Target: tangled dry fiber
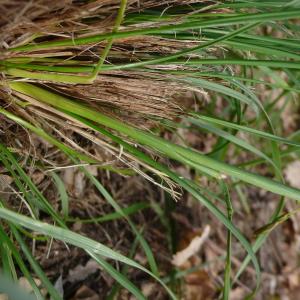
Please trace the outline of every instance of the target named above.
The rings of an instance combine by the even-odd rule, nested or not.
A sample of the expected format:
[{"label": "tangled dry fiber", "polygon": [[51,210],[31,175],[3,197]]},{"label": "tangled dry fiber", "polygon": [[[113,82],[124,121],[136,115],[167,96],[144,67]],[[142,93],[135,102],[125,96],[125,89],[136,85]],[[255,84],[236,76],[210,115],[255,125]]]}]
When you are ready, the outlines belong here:
[{"label": "tangled dry fiber", "polygon": [[[56,150],[58,143],[70,149],[68,153],[81,160],[112,170],[112,166],[120,168],[126,166],[172,194],[173,198],[177,198],[179,190],[167,176],[120,148],[116,140],[109,139],[109,133],[102,134],[93,129],[93,124],[86,124],[69,114],[37,99],[34,95],[13,89],[10,82],[25,83],[54,95],[66,97],[98,112],[122,122],[147,131],[158,127],[162,120],[176,120],[191,104],[192,91],[204,96],[203,90],[190,86],[181,79],[180,75],[171,74],[173,70],[181,70],[182,65],[171,64],[167,66],[153,63],[142,70],[135,68],[113,68],[119,65],[124,66],[159,57],[164,57],[198,45],[199,40],[179,40],[174,37],[163,37],[159,35],[131,35],[115,39],[103,38],[99,41],[89,41],[82,43],[71,42],[92,36],[109,34],[116,31],[115,25],[120,7],[120,0],[96,0],[92,1],[62,0],[39,0],[35,1],[19,0],[1,0],[0,5],[0,57],[1,63],[0,106],[3,110],[0,119],[0,134],[1,142],[18,156],[20,162],[34,181],[38,184],[43,180],[35,175],[42,163],[44,170],[63,168],[73,163],[68,156]],[[144,30],[181,23],[185,16],[174,18],[163,18],[164,12],[178,6],[184,6],[194,3],[201,4],[200,10],[209,11],[216,1],[174,0],[128,0],[123,18],[124,22],[118,27],[118,31],[127,31]],[[158,7],[162,13],[161,18],[146,20],[138,18],[140,12]],[[92,72],[102,58],[104,63],[93,80],[87,84],[84,80]],[[11,200],[9,206],[19,209],[18,204]],[[43,43],[51,43],[46,47],[36,48],[35,45],[43,45]],[[156,174],[156,180],[149,176],[147,171]],[[66,45],[58,45],[62,40],[69,41]],[[199,53],[184,57],[200,57]],[[46,191],[49,183],[40,186]],[[150,155],[154,155],[150,150],[142,149]],[[25,46],[29,43],[34,46],[30,49]],[[0,172],[5,170],[1,165]],[[25,208],[22,213],[28,214]],[[37,252],[42,250],[37,246]],[[104,54],[107,48],[109,53]]]},{"label": "tangled dry fiber", "polygon": [[[22,80],[33,83],[60,94],[82,101],[94,109],[145,129],[156,125],[156,120],[163,118],[171,119],[184,112],[183,95],[187,96],[189,90],[197,90],[182,83],[173,75],[161,72],[164,68],[157,65],[150,65],[146,73],[137,69],[123,70],[101,70],[93,83],[88,85],[68,83],[58,80],[45,78],[43,68],[52,64],[56,66],[58,70],[55,74],[59,75],[59,66],[71,68],[68,72],[72,72],[73,65],[78,63],[84,72],[89,71],[95,65],[108,42],[107,40],[80,45],[56,46],[50,46],[45,49],[34,49],[18,51],[18,47],[33,40],[38,43],[49,41],[55,42],[63,39],[71,39],[88,37],[92,35],[110,33],[113,28],[120,2],[108,0],[90,1],[2,1],[0,5],[1,12],[0,23],[1,28],[0,37],[2,50],[0,58],[11,64],[2,78],[1,91],[1,104],[11,111],[34,123],[51,133],[60,140],[99,161],[107,160],[107,151],[115,151],[112,146],[103,141],[98,140],[94,133],[87,132],[78,124],[62,113],[58,113],[51,108],[15,91],[13,93],[5,81],[11,78],[18,78],[19,74],[14,73],[13,62],[34,62],[37,70],[33,72],[23,71]],[[114,41],[105,62],[112,66],[119,63],[125,64],[138,62],[154,55],[167,55],[193,46],[195,41],[141,35],[132,37],[120,38]],[[1,122],[2,131],[7,144],[15,148],[16,152],[31,155],[30,138],[24,138],[23,129],[18,133],[10,121]],[[170,9],[174,6],[199,2],[203,5],[203,10],[209,10],[209,5],[201,1],[186,1],[182,0],[166,1],[138,1],[132,0],[127,3],[126,14],[133,14],[158,5],[162,9]],[[144,29],[170,24],[170,20],[163,20],[154,22],[144,21],[128,23],[121,25],[120,30],[127,30]],[[101,150],[90,153],[86,140],[91,140],[95,143],[101,144]],[[31,103],[26,108],[15,104],[18,98]],[[22,139],[15,143],[17,134],[22,134]],[[175,64],[167,69],[178,68]],[[86,73],[76,73],[84,77]],[[179,17],[176,23],[182,22]]]}]

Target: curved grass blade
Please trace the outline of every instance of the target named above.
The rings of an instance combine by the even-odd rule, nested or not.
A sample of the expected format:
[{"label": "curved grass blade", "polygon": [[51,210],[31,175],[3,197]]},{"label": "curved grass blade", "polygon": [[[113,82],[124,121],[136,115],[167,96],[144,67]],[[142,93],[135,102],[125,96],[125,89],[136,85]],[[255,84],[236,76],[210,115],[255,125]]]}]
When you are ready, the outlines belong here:
[{"label": "curved grass blade", "polygon": [[[55,288],[51,283],[42,269],[30,251],[22,238],[21,234],[19,232],[15,226],[11,223],[9,223],[12,232],[20,246],[24,254],[31,266],[34,271],[40,279],[44,286],[47,290],[53,300],[62,300],[62,298],[59,294],[57,290]],[[44,297],[40,298],[44,300]]]},{"label": "curved grass blade", "polygon": [[[281,137],[265,132],[245,126],[219,119],[197,114],[192,113],[191,115],[196,118],[206,122],[222,126],[239,130],[253,134],[260,137],[265,138],[269,140],[285,144],[292,146],[299,147],[300,149],[300,143]],[[192,119],[187,119],[190,120]]]},{"label": "curved grass blade", "polygon": [[252,107],[256,114],[259,114],[259,108],[258,104],[254,100],[239,92],[230,88],[217,83],[202,79],[190,77],[188,78],[183,79],[183,81],[188,83],[188,84],[207,89],[226,95],[243,102],[247,104],[251,107]]},{"label": "curved grass blade", "polygon": [[[139,67],[151,64],[165,63],[166,62],[194,52],[207,47],[218,43],[236,36],[258,25],[260,23],[256,23],[252,24],[249,24],[238,29],[217,39],[205,43],[190,49],[183,50],[171,55],[166,56],[158,58],[151,60],[143,61],[135,63],[131,63],[121,66],[115,66],[109,67],[101,65],[102,70],[106,70],[121,69],[128,68]],[[41,73],[31,72],[24,70],[13,68],[6,67],[4,63],[4,69],[7,74],[12,75],[19,77],[29,78],[42,80],[46,80],[76,84],[76,83],[87,84],[91,84],[91,77],[87,76],[83,77],[83,76],[63,74],[53,73]]]},{"label": "curved grass blade", "polygon": [[108,192],[95,176],[92,175],[86,168],[82,167],[80,167],[80,169],[94,185],[107,201],[115,210],[118,213],[127,221],[138,240],[145,253],[151,270],[153,274],[155,274],[158,278],[159,274],[159,273],[157,265],[152,251],[149,245],[144,238],[140,233],[134,224],[130,219],[124,212],[123,210]]},{"label": "curved grass blade", "polygon": [[8,295],[9,299],[20,300],[36,300],[34,296],[29,294],[19,287],[19,285],[11,280],[4,276],[0,273],[0,292],[5,294]]},{"label": "curved grass blade", "polygon": [[25,184],[29,187],[31,192],[36,199],[36,203],[41,205],[45,211],[51,215],[56,222],[62,226],[65,226],[63,221],[62,221],[60,217],[47,200],[38,189],[29,177],[24,171],[19,164],[12,154],[7,150],[5,146],[0,143],[0,156],[5,155],[9,160],[14,168],[15,168],[19,175],[15,175],[14,178],[22,178]]},{"label": "curved grass blade", "polygon": [[[13,256],[21,271],[29,283],[37,300],[42,300],[44,299],[40,291],[32,277],[23,260],[15,245],[14,245],[0,225],[0,235],[1,243],[4,244],[4,240],[8,246]],[[61,300],[61,298],[55,298],[55,297],[52,299],[57,300]]]},{"label": "curved grass blade", "polygon": [[[197,187],[192,183],[171,171],[169,168],[164,166],[126,142],[122,139],[112,134],[106,130],[83,118],[75,115],[72,113],[68,113],[72,116],[76,118],[83,123],[87,125],[93,129],[105,135],[117,143],[123,146],[125,150],[137,157],[140,160],[165,174],[180,186],[188,192],[198,201],[203,205],[221,222],[225,225],[240,242],[244,247],[253,263],[256,273],[256,288],[254,292],[258,289],[260,282],[260,270],[259,265],[257,259],[252,250],[251,246],[247,240],[243,235],[226,217],[217,207],[206,198],[202,196]],[[64,151],[64,145],[60,146],[60,143],[56,143],[57,147],[63,151]]]},{"label": "curved grass blade", "polygon": [[205,130],[213,133],[231,142],[246,150],[248,150],[253,153],[262,158],[267,162],[271,164],[278,173],[280,170],[275,164],[272,159],[265,154],[261,151],[247,142],[225,131],[213,126],[208,125],[201,121],[195,119],[189,118],[188,120],[193,124],[200,128],[205,129]]},{"label": "curved grass blade", "polygon": [[154,34],[171,31],[172,32],[201,28],[207,28],[219,26],[229,26],[237,24],[244,24],[256,22],[264,22],[297,18],[300,13],[300,9],[293,9],[284,11],[265,13],[257,13],[245,15],[245,14],[232,17],[222,18],[216,18],[212,20],[205,21],[201,20],[199,21],[185,22],[181,24],[174,24],[151,28],[148,28],[130,31],[125,31],[113,33],[109,33],[86,37],[80,38],[68,39],[50,42],[44,42],[37,44],[30,44],[9,49],[11,51],[26,51],[33,50],[48,49],[52,47],[69,46],[82,45],[92,43],[96,43],[111,38],[115,39],[148,34]]},{"label": "curved grass blade", "polygon": [[[222,300],[229,300],[230,298],[231,282],[231,269],[232,241],[232,236],[230,231],[228,231],[227,236],[227,248],[226,261],[224,279],[223,296]],[[223,181],[221,180],[220,184],[224,192],[226,205],[227,207],[227,212],[228,220],[232,222],[233,212],[233,208],[229,190],[227,184]]]},{"label": "curved grass blade", "polygon": [[137,142],[154,149],[175,160],[182,161],[182,157],[188,157],[195,164],[199,164],[205,167],[210,168],[225,174],[280,195],[289,197],[296,200],[300,201],[300,191],[296,189],[259,175],[249,172],[237,167],[213,159],[193,150],[185,148],[169,142],[150,133],[142,131],[91,109],[86,106],[62,96],[45,90],[28,83],[16,82],[10,82],[9,85],[14,90],[31,96],[38,100],[62,110],[68,111],[110,128],[133,139]]},{"label": "curved grass blade", "polygon": [[[106,296],[106,300],[113,300],[117,299],[117,296],[120,289],[121,285],[117,283],[115,283],[112,287],[107,297]],[[128,256],[130,257],[128,258],[132,258],[134,255],[135,254],[138,243],[137,237],[133,242]],[[125,275],[128,271],[128,266],[126,265],[122,267],[121,274]],[[142,229],[140,233],[142,234]]]},{"label": "curved grass blade", "polygon": [[67,192],[64,184],[60,177],[54,172],[50,172],[51,175],[54,181],[57,188],[58,192],[59,193],[61,202],[62,212],[64,219],[68,218],[69,210],[69,200]]},{"label": "curved grass blade", "polygon": [[102,266],[105,271],[121,285],[134,295],[136,299],[147,300],[146,298],[137,287],[120,272],[118,271],[108,263],[102,258],[89,251],[88,250],[89,255],[101,266]]},{"label": "curved grass blade", "polygon": [[[116,212],[112,212],[114,213],[109,213],[104,215],[104,216],[86,219],[72,218],[67,218],[67,222],[79,222],[84,224],[91,223],[106,222],[124,218],[123,217],[121,213]],[[131,205],[122,209],[123,213],[127,216],[135,213],[146,208],[149,208],[150,206],[148,203],[144,202],[139,202]]]},{"label": "curved grass blade", "polygon": [[89,238],[76,233],[64,228],[58,227],[45,223],[38,221],[14,212],[0,206],[0,217],[8,221],[38,232],[51,237],[65,242],[83,249],[89,253],[93,255],[99,255],[103,257],[115,260],[126,264],[130,266],[138,269],[146,273],[152,277],[156,280],[165,288],[169,295],[172,299],[176,299],[175,295],[172,292],[160,279],[151,272],[139,264],[134,261],[102,244],[93,240]]}]

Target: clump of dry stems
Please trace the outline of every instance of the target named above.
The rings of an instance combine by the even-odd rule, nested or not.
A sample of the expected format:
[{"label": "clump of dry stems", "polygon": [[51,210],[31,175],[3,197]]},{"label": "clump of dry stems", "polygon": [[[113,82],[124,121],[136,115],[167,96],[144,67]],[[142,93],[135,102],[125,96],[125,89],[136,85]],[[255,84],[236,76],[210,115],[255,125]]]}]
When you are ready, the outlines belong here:
[{"label": "clump of dry stems", "polygon": [[[102,51],[106,47],[107,41],[85,45],[47,48],[42,50],[18,51],[9,51],[10,48],[25,44],[34,39],[38,42],[57,40],[65,38],[85,37],[94,34],[111,32],[120,2],[119,0],[73,1],[67,0],[53,1],[40,0],[42,1],[2,1],[0,5],[1,14],[0,21],[1,30],[0,34],[1,58],[12,61],[19,61],[24,58],[39,61],[39,65],[49,65],[49,61],[43,62],[42,58],[61,59],[61,65],[67,65],[72,61],[77,61],[82,66],[96,64]],[[180,114],[184,113],[186,103],[185,98],[190,97],[190,88],[183,84],[173,81],[174,76],[166,73],[161,73],[154,65],[146,72],[135,69],[121,70],[101,71],[93,83],[88,86],[79,84],[76,85],[37,79],[27,79],[46,88],[81,101],[97,110],[144,129],[157,125],[157,119],[173,119]],[[20,115],[28,121],[42,127],[67,144],[94,158],[99,161],[111,160],[109,152],[113,151],[114,155],[119,155],[119,150],[83,127],[63,114],[58,115],[51,107],[44,105],[17,93],[12,93],[5,83],[12,78],[7,75],[3,75],[0,93],[1,105]],[[194,46],[195,41],[168,39],[157,36],[135,36],[114,41],[113,45],[105,62],[111,64],[120,62],[125,63],[137,62],[153,54],[166,55]],[[148,8],[159,6],[166,10],[174,6],[199,2],[188,0],[159,1],[147,0],[128,0],[125,14],[138,13]],[[3,125],[7,142],[19,152],[29,149],[30,139],[11,139],[15,133],[9,133],[11,128],[14,132],[16,127]],[[145,28],[155,26],[151,22],[144,21],[137,24],[121,26],[121,30],[129,30],[135,28]],[[29,106],[23,108],[15,104],[17,98],[30,102]],[[171,23],[163,18],[161,22],[155,22],[156,26]],[[92,154],[88,149],[92,142],[95,147]],[[214,2],[208,2],[207,8]]]}]

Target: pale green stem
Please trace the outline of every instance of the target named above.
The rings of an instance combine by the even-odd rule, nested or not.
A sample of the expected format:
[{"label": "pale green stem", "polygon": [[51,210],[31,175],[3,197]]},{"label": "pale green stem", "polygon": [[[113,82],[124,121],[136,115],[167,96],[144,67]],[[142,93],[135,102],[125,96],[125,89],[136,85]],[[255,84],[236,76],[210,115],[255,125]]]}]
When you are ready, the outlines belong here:
[{"label": "pale green stem", "polygon": [[[9,67],[4,69],[7,74],[12,75],[18,77],[29,78],[33,79],[46,80],[59,82],[75,84],[91,84],[94,80],[94,75],[90,76],[68,75],[64,74],[50,73],[40,73],[27,71]],[[178,52],[172,55],[167,56],[152,60],[151,62],[154,64],[169,61],[194,52],[208,47],[232,38],[258,25],[260,23],[251,23],[253,24],[248,24],[215,40],[202,44],[191,49],[186,49]],[[141,62],[139,63],[130,64],[131,67],[135,67],[150,63],[148,62]],[[99,71],[103,64],[100,59],[98,64],[95,68]]]},{"label": "pale green stem", "polygon": [[[89,78],[93,81],[95,80],[100,70],[103,65],[108,54],[113,44],[113,38],[109,38],[107,41],[107,44],[93,72]],[[118,13],[114,27],[112,32],[114,33],[118,32],[120,26],[124,17],[125,12],[127,3],[127,0],[121,0],[120,9],[119,7]]]},{"label": "pale green stem", "polygon": [[[34,79],[41,80],[58,82],[76,84],[89,84],[93,83],[102,67],[105,60],[112,46],[114,40],[112,37],[108,39],[108,42],[100,58],[91,75],[87,76],[69,75],[65,74],[49,73],[41,73],[33,72],[22,70],[15,68],[6,68],[5,71],[8,74],[13,76]],[[127,0],[121,0],[120,6],[114,27],[112,32],[115,33],[117,32],[120,26],[124,16],[127,4]]]},{"label": "pale green stem", "polygon": [[60,109],[68,111],[108,127],[130,137],[141,144],[151,147],[173,159],[189,164],[191,162],[193,167],[202,166],[239,179],[258,187],[266,189],[274,193],[300,201],[300,190],[287,186],[279,182],[246,171],[240,168],[226,164],[195,151],[171,143],[147,132],[139,130],[115,119],[102,114],[84,105],[60,95],[56,94],[35,86],[31,84],[19,82],[9,82],[10,88],[21,93],[31,96],[38,100]]}]

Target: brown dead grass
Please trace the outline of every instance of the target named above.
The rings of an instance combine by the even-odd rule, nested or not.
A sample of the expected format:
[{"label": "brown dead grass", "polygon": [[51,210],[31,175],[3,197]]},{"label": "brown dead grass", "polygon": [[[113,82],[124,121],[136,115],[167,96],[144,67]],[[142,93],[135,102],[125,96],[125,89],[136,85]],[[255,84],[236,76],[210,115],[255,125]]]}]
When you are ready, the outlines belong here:
[{"label": "brown dead grass", "polygon": [[[139,72],[134,70],[102,72],[93,84],[88,86],[60,84],[38,80],[29,80],[55,91],[80,100],[97,110],[144,129],[148,129],[158,124],[156,119],[174,119],[185,111],[187,104],[190,105],[191,101],[185,101],[190,98],[189,88],[173,80],[174,76],[158,74],[154,65],[148,72]],[[57,0],[51,1],[43,0],[33,1],[17,0],[15,1],[1,1],[0,6],[0,42],[3,49],[23,44],[38,36],[38,41],[83,36],[103,32],[110,32],[114,21],[119,4],[119,0],[99,0],[88,2],[83,1]],[[104,138],[99,136],[94,132],[87,132],[85,127],[49,107],[14,92],[13,96],[5,84],[4,76],[0,88],[0,103],[8,109],[46,130],[65,143],[101,162],[114,160],[121,151]],[[113,45],[108,58],[109,62],[120,61],[124,63],[129,62],[139,61],[150,54],[169,54],[193,46],[196,41],[180,41],[151,36],[141,36],[117,40]],[[22,52],[14,52],[2,51],[3,57],[62,57],[67,61],[74,58],[80,60],[82,64],[97,62],[99,55],[106,44],[104,42],[98,44],[72,47],[60,47],[56,49]],[[151,0],[128,0],[127,12],[138,12],[146,8],[159,6],[163,9],[167,9],[175,5],[194,3],[204,1],[186,0],[157,1]],[[8,144],[21,154],[27,147],[20,138],[17,144],[15,139],[8,138],[16,134],[6,129]],[[31,102],[30,106],[23,108],[15,104],[16,98]],[[215,1],[205,1],[208,10]],[[140,23],[139,27],[153,26],[153,24]],[[129,163],[133,158],[126,157],[125,161]],[[89,148],[96,148],[91,152]]]},{"label": "brown dead grass", "polygon": [[[2,46],[12,46],[24,42],[33,35],[49,35],[67,37],[71,37],[81,35],[85,35],[92,32],[93,34],[111,31],[116,13],[119,6],[119,0],[97,0],[86,3],[84,1],[56,0],[51,1],[45,0],[30,1],[22,0],[5,0],[0,3],[0,9],[1,13],[0,20],[0,25],[2,28],[0,38],[2,42]],[[180,5],[206,2],[210,5],[218,1],[180,0],[164,0],[160,1],[154,0],[128,0],[127,12],[138,12],[145,9],[159,6],[163,8],[169,8],[175,5]],[[148,24],[139,24],[139,28],[150,25]]]}]

